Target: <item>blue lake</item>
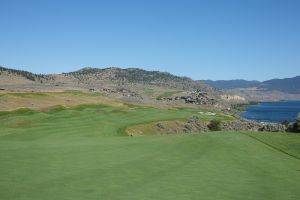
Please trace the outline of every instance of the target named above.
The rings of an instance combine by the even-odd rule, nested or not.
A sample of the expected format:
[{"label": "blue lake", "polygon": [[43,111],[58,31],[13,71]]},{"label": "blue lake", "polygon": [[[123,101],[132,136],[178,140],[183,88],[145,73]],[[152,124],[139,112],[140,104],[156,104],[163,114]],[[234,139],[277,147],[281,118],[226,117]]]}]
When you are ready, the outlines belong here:
[{"label": "blue lake", "polygon": [[242,113],[241,116],[243,118],[259,122],[269,122],[280,123],[286,120],[291,122],[295,121],[295,120],[297,116],[300,111],[300,101],[282,101],[278,102],[266,102],[260,103],[256,105],[252,105],[247,107],[245,112]]}]

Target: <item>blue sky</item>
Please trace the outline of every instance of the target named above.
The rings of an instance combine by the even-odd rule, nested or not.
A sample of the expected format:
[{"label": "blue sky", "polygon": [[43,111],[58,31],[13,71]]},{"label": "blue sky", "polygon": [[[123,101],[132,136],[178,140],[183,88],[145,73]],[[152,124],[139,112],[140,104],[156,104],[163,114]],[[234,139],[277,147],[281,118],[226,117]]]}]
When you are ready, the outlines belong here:
[{"label": "blue sky", "polygon": [[296,0],[163,0],[113,0],[99,1],[84,0],[80,1],[72,0],[0,0],[0,65],[20,69],[28,70],[37,73],[56,73],[72,71],[86,66],[99,67],[108,67],[113,66],[125,68],[130,67],[137,67],[149,70],[167,71],[179,75],[192,77],[194,79],[232,79],[241,78],[251,80],[266,80],[272,78],[292,77],[300,74],[300,1]]}]

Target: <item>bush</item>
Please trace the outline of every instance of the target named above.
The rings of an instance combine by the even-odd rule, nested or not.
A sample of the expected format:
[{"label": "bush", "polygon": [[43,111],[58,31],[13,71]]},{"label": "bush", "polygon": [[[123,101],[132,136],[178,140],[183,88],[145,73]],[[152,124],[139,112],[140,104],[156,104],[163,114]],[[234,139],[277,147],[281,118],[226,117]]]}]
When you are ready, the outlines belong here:
[{"label": "bush", "polygon": [[221,121],[219,120],[214,119],[212,120],[211,120],[208,126],[208,128],[212,131],[220,131],[221,129]]},{"label": "bush", "polygon": [[292,124],[290,124],[287,130],[289,132],[293,132],[300,133],[300,114],[299,112],[297,119],[295,120],[297,121]]},{"label": "bush", "polygon": [[280,123],[285,126],[287,128],[289,126],[290,122],[286,120],[285,120],[282,122]]}]

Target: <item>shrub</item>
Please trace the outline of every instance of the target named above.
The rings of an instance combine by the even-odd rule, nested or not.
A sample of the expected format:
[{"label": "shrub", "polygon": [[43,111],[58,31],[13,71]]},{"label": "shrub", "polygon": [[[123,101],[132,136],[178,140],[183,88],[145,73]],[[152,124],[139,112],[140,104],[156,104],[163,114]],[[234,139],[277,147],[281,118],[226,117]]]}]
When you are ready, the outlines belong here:
[{"label": "shrub", "polygon": [[290,122],[286,120],[285,120],[282,122],[280,123],[285,126],[287,128],[289,126]]},{"label": "shrub", "polygon": [[212,119],[208,125],[208,128],[212,131],[220,131],[221,129],[221,121],[216,119],[213,119],[213,121]]},{"label": "shrub", "polygon": [[290,124],[287,130],[287,131],[292,132],[300,133],[300,112],[297,117],[296,122],[295,122],[292,124]]}]

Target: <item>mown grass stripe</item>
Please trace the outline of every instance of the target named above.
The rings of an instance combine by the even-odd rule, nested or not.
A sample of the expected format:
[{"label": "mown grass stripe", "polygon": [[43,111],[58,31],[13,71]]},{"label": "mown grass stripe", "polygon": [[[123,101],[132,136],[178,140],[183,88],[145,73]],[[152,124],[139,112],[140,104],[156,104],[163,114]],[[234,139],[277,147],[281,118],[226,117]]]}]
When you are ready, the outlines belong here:
[{"label": "mown grass stripe", "polygon": [[287,152],[269,143],[257,138],[257,137],[254,136],[250,134],[244,134],[247,136],[269,147],[270,147],[270,148],[282,153],[287,155],[298,160],[300,160],[300,157],[297,156]]}]

